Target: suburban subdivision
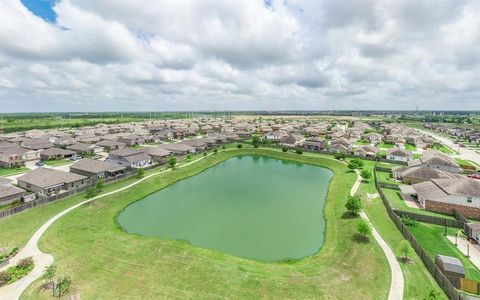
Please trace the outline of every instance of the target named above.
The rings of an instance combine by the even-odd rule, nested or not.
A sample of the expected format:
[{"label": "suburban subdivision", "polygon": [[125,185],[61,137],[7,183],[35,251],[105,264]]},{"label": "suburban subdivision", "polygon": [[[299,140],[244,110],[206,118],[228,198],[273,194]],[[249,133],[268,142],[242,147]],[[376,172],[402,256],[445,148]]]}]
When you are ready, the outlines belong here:
[{"label": "suburban subdivision", "polygon": [[0,135],[1,182],[0,205],[0,299],[47,299],[53,297],[78,297],[90,299],[201,297],[254,298],[260,295],[270,298],[468,299],[474,297],[480,277],[480,185],[477,159],[464,153],[459,141],[445,136],[454,146],[436,137],[433,123],[408,123],[399,113],[387,117],[370,112],[364,116],[264,114],[238,114],[228,116],[194,116],[187,118],[138,120],[125,123],[6,131]]}]

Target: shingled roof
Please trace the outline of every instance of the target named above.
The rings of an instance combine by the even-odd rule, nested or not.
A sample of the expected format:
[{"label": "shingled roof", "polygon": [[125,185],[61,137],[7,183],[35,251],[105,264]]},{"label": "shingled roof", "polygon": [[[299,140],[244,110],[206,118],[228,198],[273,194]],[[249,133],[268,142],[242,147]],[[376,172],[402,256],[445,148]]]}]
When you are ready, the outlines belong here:
[{"label": "shingled roof", "polygon": [[81,180],[87,179],[87,177],[75,174],[57,170],[44,168],[38,168],[30,172],[17,178],[18,181],[22,181],[39,187],[44,188],[56,185],[73,182]]}]

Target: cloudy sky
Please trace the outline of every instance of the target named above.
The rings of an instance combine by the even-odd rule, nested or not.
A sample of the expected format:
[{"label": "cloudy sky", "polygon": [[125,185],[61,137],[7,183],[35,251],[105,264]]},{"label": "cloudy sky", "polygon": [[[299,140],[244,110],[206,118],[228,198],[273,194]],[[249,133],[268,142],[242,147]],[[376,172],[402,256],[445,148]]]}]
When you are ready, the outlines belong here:
[{"label": "cloudy sky", "polygon": [[480,1],[446,0],[278,0],[123,0],[0,0],[0,112],[30,111],[209,110],[408,109],[480,109]]}]

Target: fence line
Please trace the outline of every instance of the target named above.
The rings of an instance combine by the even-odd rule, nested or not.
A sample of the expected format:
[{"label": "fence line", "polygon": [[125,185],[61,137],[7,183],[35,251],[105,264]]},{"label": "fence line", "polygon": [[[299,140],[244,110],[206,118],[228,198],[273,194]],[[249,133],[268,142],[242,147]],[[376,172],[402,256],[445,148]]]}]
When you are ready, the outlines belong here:
[{"label": "fence line", "polygon": [[[410,242],[411,245],[426,267],[442,289],[449,298],[455,300],[464,300],[464,298],[455,287],[444,275],[434,262],[428,255],[414,237],[409,230],[403,223],[400,216],[396,213],[406,215],[407,212],[397,211],[393,209],[378,183],[376,173],[374,168],[374,178],[375,184],[381,199],[386,208],[388,214],[406,240]],[[463,222],[456,220],[452,220],[437,218],[442,220],[455,221],[461,223],[463,229]]]}]

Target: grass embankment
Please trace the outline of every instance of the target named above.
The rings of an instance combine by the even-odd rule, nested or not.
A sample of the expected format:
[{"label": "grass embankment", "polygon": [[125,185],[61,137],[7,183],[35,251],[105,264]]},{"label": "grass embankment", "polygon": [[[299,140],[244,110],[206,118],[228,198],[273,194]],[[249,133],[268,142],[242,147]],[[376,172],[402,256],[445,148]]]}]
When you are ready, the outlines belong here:
[{"label": "grass embankment", "polygon": [[[480,270],[474,265],[470,261],[465,255],[458,250],[453,243],[448,240],[444,235],[445,231],[445,227],[443,226],[419,222],[416,227],[409,227],[411,232],[422,246],[429,256],[434,260],[436,255],[443,255],[455,257],[461,260],[466,272],[466,278],[480,281]],[[447,234],[451,236],[455,236],[455,233],[461,231],[460,229],[447,227]]]},{"label": "grass embankment", "polygon": [[[60,274],[71,274],[75,288],[83,298],[133,298],[137,297],[148,298],[283,298],[386,299],[390,282],[389,268],[385,257],[377,242],[358,243],[353,240],[357,220],[344,217],[344,202],[355,179],[355,174],[349,172],[345,165],[328,157],[316,155],[300,155],[265,149],[239,149],[219,152],[184,168],[153,177],[129,189],[96,201],[90,205],[82,206],[57,221],[46,233],[40,242],[41,249],[54,255]],[[295,262],[266,264],[192,246],[185,242],[131,235],[118,228],[114,221],[116,214],[130,203],[184,178],[195,175],[207,168],[238,154],[256,154],[328,167],[335,173],[330,185],[325,210],[327,223],[325,244],[319,253]],[[27,223],[34,222],[39,225],[49,217],[39,217],[39,210],[49,210],[43,214],[52,214],[52,209],[47,206],[10,218],[10,221],[20,217]],[[32,299],[48,298],[47,293],[39,291],[39,281],[26,291],[23,298]],[[32,235],[30,231],[23,233],[24,238],[16,238],[20,242]],[[0,222],[0,230],[4,232],[6,222]]]},{"label": "grass embankment", "polygon": [[0,176],[10,176],[19,174],[24,173],[28,171],[30,171],[31,170],[25,167],[19,167],[17,168],[0,168]]},{"label": "grass embankment", "polygon": [[[362,197],[365,211],[373,224],[382,237],[389,245],[399,260],[405,280],[404,299],[424,299],[432,289],[438,291],[445,300],[444,293],[430,274],[419,257],[415,253],[412,248],[411,261],[405,264],[401,259],[403,255],[401,251],[401,245],[404,240],[403,236],[391,220],[381,199],[379,198],[369,199],[367,194],[373,194],[377,192],[373,178],[367,182],[363,181],[358,192]],[[374,162],[369,161],[365,161],[365,168],[373,172]],[[386,165],[381,165],[385,167]]]}]

